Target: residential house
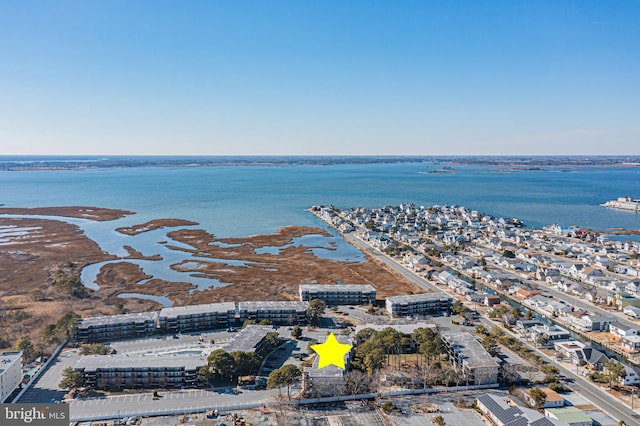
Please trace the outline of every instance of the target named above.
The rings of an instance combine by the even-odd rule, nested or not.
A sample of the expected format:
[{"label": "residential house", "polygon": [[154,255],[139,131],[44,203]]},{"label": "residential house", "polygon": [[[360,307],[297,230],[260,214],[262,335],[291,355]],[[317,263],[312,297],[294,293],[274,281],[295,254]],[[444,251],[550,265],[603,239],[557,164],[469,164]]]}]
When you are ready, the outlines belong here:
[{"label": "residential house", "polygon": [[545,417],[537,411],[523,407],[517,406],[511,402],[507,402],[504,398],[488,393],[480,396],[476,400],[476,405],[484,417],[488,420],[488,424],[499,426],[515,425],[520,426],[569,426],[566,422]]},{"label": "residential house", "polygon": [[617,323],[618,324],[611,324],[609,330],[610,334],[617,340],[620,340],[625,337],[636,335],[638,335],[638,329],[621,324]]},{"label": "residential house", "polygon": [[544,325],[542,326],[531,327],[531,337],[534,342],[538,342],[540,337],[544,337],[548,342],[544,347],[553,347],[553,343],[557,341],[568,340],[570,339],[570,333],[565,329],[555,325]]},{"label": "residential house", "polygon": [[632,335],[621,338],[620,347],[625,351],[629,353],[635,353],[640,352],[640,335]]},{"label": "residential house", "polygon": [[624,314],[634,318],[640,318],[640,307],[631,305],[627,305],[623,310]]},{"label": "residential house", "polygon": [[[556,392],[547,387],[543,387],[539,388],[523,389],[522,395],[526,403],[533,407],[542,408],[546,408],[563,407],[566,401]],[[545,393],[546,397],[545,402],[541,405],[537,405],[534,398],[530,395],[530,391],[534,389],[538,389]]]},{"label": "residential house", "polygon": [[620,379],[620,383],[626,386],[636,385],[640,384],[640,377],[636,371],[632,368],[625,365],[623,365],[625,369],[625,376]]},{"label": "residential house", "polygon": [[567,406],[569,407],[555,408],[549,408],[545,409],[545,416],[550,419],[560,420],[571,426],[593,426],[593,419],[581,410],[573,406]]},{"label": "residential house", "polygon": [[584,315],[571,321],[571,325],[579,330],[584,332],[599,331],[608,331],[611,324],[617,324],[618,320],[612,316],[592,315]]}]

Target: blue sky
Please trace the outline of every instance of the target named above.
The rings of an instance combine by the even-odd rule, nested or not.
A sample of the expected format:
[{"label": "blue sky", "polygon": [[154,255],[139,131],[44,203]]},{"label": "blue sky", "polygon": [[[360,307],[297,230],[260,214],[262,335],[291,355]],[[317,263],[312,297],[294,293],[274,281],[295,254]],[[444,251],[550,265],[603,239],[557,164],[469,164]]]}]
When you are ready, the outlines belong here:
[{"label": "blue sky", "polygon": [[640,154],[640,1],[628,1],[282,1],[0,1],[0,154],[81,154],[290,155],[593,154]]}]

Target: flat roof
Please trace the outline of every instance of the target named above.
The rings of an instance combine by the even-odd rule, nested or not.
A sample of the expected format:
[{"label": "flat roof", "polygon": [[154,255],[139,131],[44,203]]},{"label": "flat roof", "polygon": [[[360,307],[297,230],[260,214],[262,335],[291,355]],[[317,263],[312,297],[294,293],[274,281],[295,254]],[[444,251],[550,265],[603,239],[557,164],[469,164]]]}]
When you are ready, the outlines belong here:
[{"label": "flat roof", "polygon": [[361,285],[359,284],[307,284],[305,285],[300,285],[299,287],[300,291],[334,291],[338,292],[343,291],[352,291],[371,292],[375,292],[376,290],[372,285],[366,284]]},{"label": "flat roof", "polygon": [[227,312],[233,311],[235,314],[236,307],[234,302],[223,302],[219,303],[204,304],[162,308],[159,313],[160,317],[175,317],[183,315],[189,315],[202,313]]},{"label": "flat roof", "polygon": [[441,337],[450,342],[450,344],[459,348],[459,353],[463,354],[465,358],[465,362],[471,367],[497,367],[498,363],[494,360],[474,336],[466,332],[460,333],[446,334]]},{"label": "flat roof", "polygon": [[387,301],[394,303],[409,303],[425,301],[452,299],[452,297],[445,293],[440,291],[441,292],[425,293],[396,296],[387,297]]},{"label": "flat roof", "polygon": [[149,312],[131,313],[115,315],[108,315],[92,317],[80,318],[78,324],[78,328],[85,328],[102,325],[126,323],[138,323],[148,321],[155,321],[158,315],[157,311]]},{"label": "flat roof", "polygon": [[150,368],[150,369],[167,367],[172,368],[179,367],[183,367],[187,370],[194,370],[207,364],[207,357],[200,355],[148,354],[132,355],[122,354],[124,355],[89,355],[80,357],[75,367],[77,369],[82,369],[86,371],[93,371],[111,369],[129,369]]},{"label": "flat roof", "polygon": [[241,330],[231,339],[229,343],[220,348],[229,353],[239,351],[247,352],[255,349],[257,345],[264,337],[268,333],[276,330],[270,326],[252,325],[248,325]]},{"label": "flat roof", "polygon": [[270,310],[288,310],[305,311],[308,306],[308,302],[290,301],[248,301],[244,302],[239,302],[239,310],[241,311],[245,310],[249,311]]},{"label": "flat roof", "polygon": [[581,410],[573,406],[566,406],[568,407],[556,408],[548,408],[544,410],[554,415],[558,419],[566,422],[571,424],[581,422],[590,422],[593,420],[588,415]]},{"label": "flat roof", "polygon": [[20,359],[22,355],[22,351],[9,351],[7,352],[0,353],[0,373],[4,372],[5,369]]}]

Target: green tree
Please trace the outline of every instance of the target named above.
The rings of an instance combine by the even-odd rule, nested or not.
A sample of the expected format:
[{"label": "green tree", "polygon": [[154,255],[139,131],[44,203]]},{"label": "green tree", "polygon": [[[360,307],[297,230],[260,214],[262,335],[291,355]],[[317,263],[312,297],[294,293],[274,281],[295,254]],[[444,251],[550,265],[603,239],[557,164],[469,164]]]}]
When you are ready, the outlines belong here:
[{"label": "green tree", "polygon": [[72,311],[68,311],[57,321],[56,326],[57,331],[68,340],[73,336],[74,336],[78,326],[79,315]]},{"label": "green tree", "polygon": [[242,327],[243,329],[247,327],[249,325],[255,325],[258,323],[254,320],[248,319],[244,321]]},{"label": "green tree", "polygon": [[269,376],[267,382],[267,388],[270,389],[277,388],[280,390],[283,386],[287,386],[287,397],[290,398],[290,392],[291,386],[299,381],[302,373],[298,367],[292,364],[288,364],[280,368],[272,371]]},{"label": "green tree", "polygon": [[529,394],[534,401],[536,407],[540,407],[546,402],[547,396],[545,392],[538,388],[534,388],[529,391]]},{"label": "green tree", "polygon": [[495,338],[491,336],[485,336],[481,342],[481,343],[485,350],[492,356],[497,356],[501,353],[501,349],[497,342]]},{"label": "green tree", "polygon": [[295,339],[297,340],[301,338],[303,333],[302,334],[302,329],[298,325],[294,325],[291,331],[291,336]]},{"label": "green tree", "polygon": [[16,344],[16,348],[18,351],[22,351],[25,362],[27,363],[32,362],[35,349],[30,337],[27,335],[20,337],[20,338]]},{"label": "green tree", "polygon": [[45,343],[55,343],[59,342],[59,338],[58,331],[56,325],[57,324],[48,324],[45,328],[43,332],[43,336],[42,338]]},{"label": "green tree", "polygon": [[76,370],[71,367],[68,367],[63,370],[61,383],[59,383],[59,387],[63,389],[77,389],[84,386],[84,379],[83,375],[80,371]]},{"label": "green tree", "polygon": [[537,343],[538,347],[542,347],[546,346],[549,342],[549,338],[545,335],[542,334],[538,336],[536,340],[536,345]]},{"label": "green tree", "polygon": [[309,323],[315,326],[319,325],[320,321],[326,310],[326,306],[324,302],[317,299],[312,299],[309,304],[306,311],[306,316]]},{"label": "green tree", "polygon": [[268,319],[264,319],[259,322],[259,325],[272,325],[272,322]]},{"label": "green tree", "polygon": [[466,308],[463,303],[463,302],[459,300],[455,300],[451,305],[451,312],[454,314],[458,315],[462,315],[466,312]]},{"label": "green tree", "polygon": [[611,388],[613,382],[625,377],[626,373],[625,367],[614,359],[610,359],[603,365],[603,371],[606,377],[609,382],[609,387]]},{"label": "green tree", "polygon": [[430,328],[417,328],[412,335],[412,338],[417,342],[419,349],[418,348],[419,353],[425,357],[427,361],[427,364],[430,364],[431,358],[439,355],[444,352],[444,345],[438,332]]},{"label": "green tree", "polygon": [[368,374],[371,375],[375,371],[379,370],[386,363],[387,355],[383,349],[379,347],[374,347],[369,350],[364,356],[363,363],[365,367]]},{"label": "green tree", "polygon": [[83,355],[104,355],[108,354],[110,350],[109,347],[99,343],[95,343],[91,344],[85,344],[81,346],[81,351]]},{"label": "green tree", "polygon": [[446,424],[445,420],[444,420],[443,416],[439,415],[438,416],[434,418],[434,425],[437,426],[445,426]]},{"label": "green tree", "polygon": [[230,354],[233,358],[235,363],[235,373],[239,376],[246,376],[256,374],[260,366],[262,359],[260,356],[253,352],[236,351]]},{"label": "green tree", "polygon": [[278,333],[276,332],[270,332],[265,335],[265,341],[273,348],[277,348],[280,344],[280,338]]},{"label": "green tree", "polygon": [[235,360],[230,354],[225,351],[221,349],[217,349],[210,353],[208,357],[208,364],[210,372],[219,376],[225,379],[229,379],[233,378],[236,374],[236,365]]}]

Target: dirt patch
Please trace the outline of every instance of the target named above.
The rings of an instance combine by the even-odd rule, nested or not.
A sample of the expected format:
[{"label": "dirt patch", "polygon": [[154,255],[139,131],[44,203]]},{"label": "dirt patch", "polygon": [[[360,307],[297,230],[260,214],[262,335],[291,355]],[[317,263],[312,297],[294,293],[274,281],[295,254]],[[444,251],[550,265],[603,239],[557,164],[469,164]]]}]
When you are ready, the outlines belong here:
[{"label": "dirt patch", "polygon": [[65,217],[87,219],[97,221],[109,221],[119,219],[128,215],[136,214],[134,212],[125,210],[95,207],[77,206],[64,206],[60,207],[49,207],[27,208],[0,208],[0,214],[27,215],[41,215]]},{"label": "dirt patch", "polygon": [[[195,261],[187,261],[172,265],[173,269],[200,277],[213,278],[229,285],[224,287],[207,289],[202,291],[193,291],[191,297],[186,299],[188,303],[207,303],[223,301],[258,300],[296,300],[298,296],[298,285],[304,283],[335,283],[340,281],[346,284],[370,284],[375,287],[380,298],[419,290],[414,284],[367,255],[364,263],[338,261],[317,257],[308,246],[291,246],[280,249],[278,254],[256,253],[255,248],[267,246],[287,246],[297,237],[313,234],[330,235],[323,229],[291,226],[282,228],[273,234],[257,235],[246,238],[227,238],[219,239],[203,230],[179,230],[168,234],[172,239],[191,246],[194,249],[174,248],[187,251],[199,258]],[[224,264],[224,259],[245,261],[244,265]],[[217,245],[217,242],[234,245],[230,247]],[[215,258],[217,261],[210,261],[205,258]]]},{"label": "dirt patch", "polygon": [[[116,297],[122,293],[135,293],[158,296],[166,296],[178,304],[184,304],[184,295],[188,294],[189,290],[193,290],[196,286],[192,284],[184,282],[170,282],[158,279],[150,279],[152,276],[145,274],[139,266],[128,262],[118,262],[104,265],[97,276],[96,281],[100,288],[95,294],[109,305],[116,305],[125,303],[125,299]],[[148,280],[141,284],[137,283],[143,280]]]},{"label": "dirt patch", "polygon": [[[371,284],[377,289],[379,298],[420,290],[404,278],[367,255],[364,263],[329,260],[316,256],[310,247],[291,245],[294,239],[306,235],[331,236],[324,229],[292,226],[282,228],[273,234],[256,235],[245,238],[217,238],[204,230],[184,229],[171,232],[168,236],[188,247],[166,247],[191,253],[193,259],[172,265],[174,269],[198,276],[216,279],[227,285],[201,290],[187,282],[169,282],[146,275],[140,267],[125,260],[104,265],[97,276],[99,291],[87,290],[81,297],[73,297],[65,293],[53,282],[62,276],[77,279],[83,267],[89,264],[118,258],[102,251],[98,244],[88,238],[78,226],[61,221],[35,218],[0,218],[0,326],[1,330],[0,349],[12,347],[21,335],[29,335],[37,343],[47,324],[54,324],[65,312],[72,311],[84,316],[156,310],[162,307],[157,302],[134,298],[119,298],[120,293],[135,293],[168,297],[176,306],[224,301],[265,300],[297,300],[299,283],[322,283]],[[132,212],[84,207],[64,207],[36,209],[0,209],[0,214],[40,214],[88,218],[94,220],[113,220]],[[126,247],[128,254],[127,259],[161,260],[160,255],[146,256],[132,247]],[[276,254],[255,252],[260,247],[280,247]]]},{"label": "dirt patch", "polygon": [[85,265],[92,263],[116,258],[106,253],[93,241],[88,238],[78,226],[61,221],[40,219],[23,218],[13,219],[0,217],[0,297],[11,295],[26,294],[35,289],[46,291],[50,284],[49,277],[50,271],[62,265],[66,265],[72,272],[78,274]]},{"label": "dirt patch", "polygon": [[168,227],[189,226],[196,225],[199,223],[186,220],[178,219],[155,219],[157,220],[152,220],[143,224],[134,225],[130,227],[124,227],[116,228],[116,231],[126,235],[130,235],[131,236],[158,229]]}]

